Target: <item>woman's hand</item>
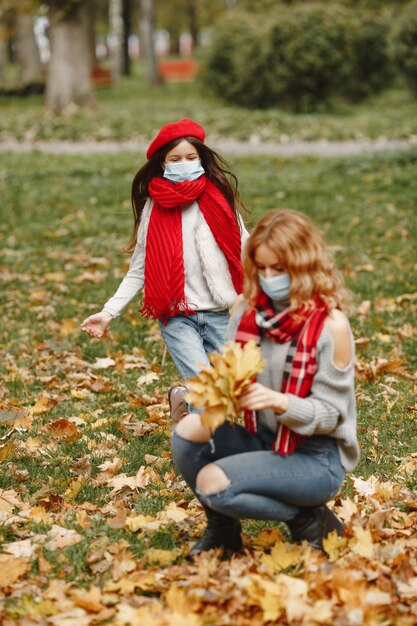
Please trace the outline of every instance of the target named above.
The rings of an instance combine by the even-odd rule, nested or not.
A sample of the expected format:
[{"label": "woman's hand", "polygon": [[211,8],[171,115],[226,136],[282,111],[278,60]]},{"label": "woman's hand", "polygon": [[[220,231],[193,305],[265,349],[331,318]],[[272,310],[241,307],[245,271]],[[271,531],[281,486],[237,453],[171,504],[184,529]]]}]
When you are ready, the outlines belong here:
[{"label": "woman's hand", "polygon": [[92,337],[97,338],[102,338],[104,335],[108,327],[113,319],[112,315],[106,312],[102,311],[102,312],[92,315],[86,318],[81,324],[81,329]]},{"label": "woman's hand", "polygon": [[289,405],[289,399],[287,395],[273,390],[259,383],[252,383],[247,391],[242,395],[240,401],[240,409],[255,410],[272,409],[277,413],[282,413],[286,411]]}]

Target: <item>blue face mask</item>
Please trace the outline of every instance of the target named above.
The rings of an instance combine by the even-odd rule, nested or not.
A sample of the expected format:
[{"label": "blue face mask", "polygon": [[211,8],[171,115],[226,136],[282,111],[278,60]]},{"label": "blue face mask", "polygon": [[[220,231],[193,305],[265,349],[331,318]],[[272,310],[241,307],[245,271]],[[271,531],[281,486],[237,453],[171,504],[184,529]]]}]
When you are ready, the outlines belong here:
[{"label": "blue face mask", "polygon": [[266,278],[259,274],[259,279],[261,287],[265,294],[275,301],[289,300],[291,280],[289,274],[282,274],[268,278]]},{"label": "blue face mask", "polygon": [[171,162],[166,163],[163,177],[173,182],[193,181],[200,177],[205,172],[200,160],[191,160],[193,161]]}]

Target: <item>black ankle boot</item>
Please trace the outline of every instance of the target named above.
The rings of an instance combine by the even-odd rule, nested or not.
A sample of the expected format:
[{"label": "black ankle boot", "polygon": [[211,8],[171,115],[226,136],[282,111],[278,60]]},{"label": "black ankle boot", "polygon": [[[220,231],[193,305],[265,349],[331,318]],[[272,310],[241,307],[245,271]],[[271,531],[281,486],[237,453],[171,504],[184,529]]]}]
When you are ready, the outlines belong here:
[{"label": "black ankle boot", "polygon": [[342,534],[344,527],[340,520],[330,510],[325,504],[317,507],[302,508],[297,516],[287,522],[293,541],[298,542],[305,540],[313,547],[323,551],[323,539],[327,537],[329,533],[335,530],[339,536]]},{"label": "black ankle boot", "polygon": [[239,551],[242,547],[241,530],[241,525],[238,519],[232,518],[208,508],[204,507],[207,518],[207,525],[203,535],[197,543],[192,548],[189,553],[192,556],[198,554],[203,551],[209,550],[215,548],[221,548],[235,552]]}]

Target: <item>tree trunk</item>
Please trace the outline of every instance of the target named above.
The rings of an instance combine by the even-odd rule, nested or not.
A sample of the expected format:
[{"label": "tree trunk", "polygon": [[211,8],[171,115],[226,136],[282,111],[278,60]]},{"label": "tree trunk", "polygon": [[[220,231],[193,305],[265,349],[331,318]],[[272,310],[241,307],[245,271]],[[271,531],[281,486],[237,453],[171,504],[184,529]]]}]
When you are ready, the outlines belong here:
[{"label": "tree trunk", "polygon": [[4,26],[0,23],[0,84],[3,84],[5,79],[6,55],[6,30]]},{"label": "tree trunk", "polygon": [[17,13],[16,20],[17,60],[20,66],[20,81],[24,84],[33,83],[39,81],[42,75],[42,64],[40,58],[39,50],[36,41],[33,28],[33,20],[32,15],[25,13]]},{"label": "tree trunk", "polygon": [[112,74],[112,81],[115,83],[119,81],[122,73],[122,51],[123,29],[122,8],[122,4],[121,0],[110,0],[109,5],[110,44],[110,50]]},{"label": "tree trunk", "polygon": [[122,73],[127,76],[131,74],[131,65],[129,53],[129,37],[131,33],[131,24],[132,4],[131,0],[122,0],[122,8],[123,30],[122,55]]},{"label": "tree trunk", "polygon": [[194,0],[189,0],[187,4],[187,10],[189,25],[190,32],[192,39],[192,48],[196,47],[198,40],[198,23],[197,16],[196,5]]},{"label": "tree trunk", "polygon": [[95,67],[97,65],[96,44],[96,31],[95,27],[96,11],[96,2],[91,0],[86,3],[87,17],[87,32],[88,42],[90,54],[90,61],[91,67]]},{"label": "tree trunk", "polygon": [[158,85],[162,82],[157,67],[154,43],[154,4],[153,0],[141,0],[140,36],[140,41],[141,53],[145,61],[149,86],[153,86]]},{"label": "tree trunk", "polygon": [[50,5],[50,27],[51,57],[48,74],[46,96],[46,109],[58,112],[63,112],[72,104],[83,106],[91,106],[95,103],[91,74],[91,64],[90,51],[87,33],[87,23],[85,7],[85,3],[78,4],[70,14],[66,15],[57,1]]}]

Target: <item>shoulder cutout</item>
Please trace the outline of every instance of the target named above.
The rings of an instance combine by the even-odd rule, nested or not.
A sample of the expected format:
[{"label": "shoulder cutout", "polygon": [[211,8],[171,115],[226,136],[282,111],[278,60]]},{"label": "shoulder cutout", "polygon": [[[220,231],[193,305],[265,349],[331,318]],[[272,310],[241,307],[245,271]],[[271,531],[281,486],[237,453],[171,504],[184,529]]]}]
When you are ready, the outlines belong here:
[{"label": "shoulder cutout", "polygon": [[239,294],[230,308],[229,313],[230,316],[233,316],[236,312],[237,310],[244,301],[244,297],[243,294]]},{"label": "shoulder cutout", "polygon": [[350,330],[350,326],[347,318],[343,312],[334,308],[327,318],[325,324],[332,336],[334,345],[333,362],[336,367],[340,369],[345,369],[351,361],[352,357],[352,350]]}]

